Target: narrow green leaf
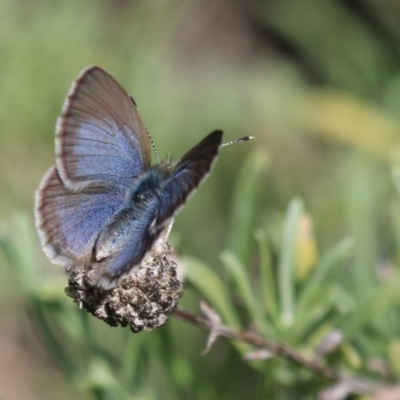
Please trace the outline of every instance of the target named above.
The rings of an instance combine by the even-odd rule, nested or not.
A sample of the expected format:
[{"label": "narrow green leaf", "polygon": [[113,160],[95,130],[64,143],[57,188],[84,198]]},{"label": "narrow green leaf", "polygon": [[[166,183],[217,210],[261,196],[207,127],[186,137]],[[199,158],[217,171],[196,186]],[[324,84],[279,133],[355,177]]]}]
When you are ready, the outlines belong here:
[{"label": "narrow green leaf", "polygon": [[37,270],[38,266],[36,264],[37,258],[38,240],[33,225],[31,216],[25,212],[21,212],[13,215],[13,243],[15,250],[15,254],[14,261],[16,262],[15,266],[19,274],[19,277],[25,289],[29,292],[35,291],[37,288]]},{"label": "narrow green leaf", "polygon": [[[203,295],[207,301],[220,315],[224,323],[233,328],[242,329],[242,325],[236,311],[232,305],[232,302],[229,297],[229,294],[224,285],[217,275],[207,266],[195,258],[185,256],[183,261],[188,265],[186,278]],[[251,347],[250,345],[240,342],[233,342],[233,346],[238,350],[240,354],[244,354],[250,351]]]},{"label": "narrow green leaf", "polygon": [[270,249],[265,231],[259,228],[255,233],[255,237],[257,242],[260,256],[260,264],[261,286],[262,295],[265,308],[268,312],[274,321],[276,322],[278,317],[278,303],[276,286],[276,282],[271,259]]},{"label": "narrow green leaf", "polygon": [[358,300],[353,292],[349,292],[348,288],[344,286],[341,282],[336,281],[334,285],[331,288],[331,292],[332,300],[335,305],[335,307],[341,315],[347,315],[352,313],[356,309],[358,304],[359,304]]},{"label": "narrow green leaf", "polygon": [[259,330],[265,335],[272,336],[273,331],[267,322],[266,314],[263,309],[261,301],[255,297],[256,291],[252,287],[250,281],[249,271],[247,271],[245,267],[233,253],[229,251],[224,251],[221,255],[221,259],[225,266],[242,298],[251,318],[253,323],[255,323]]},{"label": "narrow green leaf", "polygon": [[335,328],[333,324],[329,319],[325,318],[331,313],[335,306],[335,304],[330,293],[325,291],[324,295],[320,299],[318,303],[314,303],[312,307],[308,311],[304,318],[302,319],[296,317],[296,321],[291,330],[291,339],[295,340],[299,343],[303,343],[306,335],[307,335],[312,331],[325,319],[325,323],[331,322],[332,324],[331,329]]},{"label": "narrow green leaf", "polygon": [[377,239],[378,239],[376,230],[378,215],[377,214],[381,181],[377,167],[360,154],[352,154],[349,159],[344,161],[342,166],[344,202],[350,235],[355,241],[354,253],[352,265],[348,272],[348,284],[356,296],[363,300],[368,299],[371,292],[377,287],[376,264],[378,258]]},{"label": "narrow green leaf", "polygon": [[299,220],[303,211],[303,204],[300,199],[294,198],[289,205],[285,220],[283,234],[282,243],[280,251],[280,256],[277,273],[281,312],[281,321],[283,325],[288,326],[292,324],[294,320],[295,309],[294,298],[294,269],[296,246],[296,238],[298,230],[298,226]]},{"label": "narrow green leaf", "polygon": [[121,356],[121,365],[119,374],[119,378],[121,381],[124,388],[132,389],[134,381],[133,377],[135,376],[137,368],[139,369],[140,354],[142,350],[143,346],[147,342],[147,337],[140,335],[135,335],[131,334],[126,338],[123,354]]},{"label": "narrow green leaf", "polygon": [[72,376],[80,371],[80,368],[75,357],[73,357],[66,347],[67,346],[61,344],[57,337],[55,336],[53,328],[49,325],[45,310],[42,305],[41,302],[32,297],[30,304],[31,307],[30,314],[34,321],[40,333],[40,337],[43,343],[46,343],[46,349],[55,362],[63,369],[68,376]]},{"label": "narrow green leaf", "polygon": [[231,214],[231,220],[227,248],[233,251],[242,262],[246,264],[249,262],[251,254],[252,237],[252,233],[254,226],[255,213],[257,209],[257,204],[259,200],[261,192],[264,186],[265,176],[269,163],[269,158],[265,151],[257,150],[250,155],[245,161],[240,173],[233,195]]},{"label": "narrow green leaf", "polygon": [[343,265],[351,253],[350,250],[353,248],[354,244],[353,240],[346,238],[341,241],[325,255],[321,259],[311,276],[306,280],[299,294],[297,302],[296,322],[296,326],[299,330],[301,324],[306,320],[310,310],[315,304],[319,303],[321,296],[323,296],[327,289],[323,284],[323,283],[333,276],[331,275],[340,271],[339,267]]},{"label": "narrow green leaf", "polygon": [[186,277],[191,284],[202,294],[212,307],[216,309],[226,323],[230,326],[236,328],[241,328],[241,324],[236,312],[232,306],[228,291],[226,290],[225,286],[215,272],[202,262],[194,258],[186,256],[183,261],[187,264],[187,273]]},{"label": "narrow green leaf", "polygon": [[117,399],[126,400],[131,398],[118,383],[111,365],[104,361],[104,359],[100,357],[92,357],[89,364],[87,373],[82,376],[78,376],[76,377],[78,385],[84,388],[99,400],[119,400]]},{"label": "narrow green leaf", "polygon": [[[73,343],[74,347],[83,346],[89,352],[88,342],[91,340],[88,336],[82,316],[86,311],[77,309],[79,308],[75,305],[69,307],[61,302],[56,302],[52,303],[48,302],[42,302],[38,294],[37,299],[41,308],[46,309],[51,312],[51,317],[53,322],[57,323],[57,327],[63,334],[65,336],[63,340]],[[63,295],[63,291],[61,288],[61,292]]]},{"label": "narrow green leaf", "polygon": [[351,340],[353,336],[363,328],[369,324],[378,316],[389,309],[392,306],[400,304],[400,293],[399,289],[400,285],[400,273],[398,273],[388,282],[381,285],[370,295],[368,299],[364,301],[350,314],[345,315],[339,322],[340,329],[344,332],[347,340]]},{"label": "narrow green leaf", "polygon": [[172,361],[172,366],[171,364],[174,379],[180,388],[188,388],[192,386],[195,379],[195,371],[192,364],[190,362],[186,357],[180,355],[176,355]]}]

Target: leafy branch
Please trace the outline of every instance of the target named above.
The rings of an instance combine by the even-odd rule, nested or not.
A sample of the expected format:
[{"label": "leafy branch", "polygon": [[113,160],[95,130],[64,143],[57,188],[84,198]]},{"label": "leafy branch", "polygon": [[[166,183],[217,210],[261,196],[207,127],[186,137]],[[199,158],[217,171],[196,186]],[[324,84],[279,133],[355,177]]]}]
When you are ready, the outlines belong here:
[{"label": "leafy branch", "polygon": [[230,339],[242,341],[263,349],[266,349],[274,355],[283,357],[312,371],[318,375],[329,381],[335,381],[339,379],[339,373],[333,369],[324,365],[317,360],[310,359],[303,356],[295,349],[280,343],[264,338],[253,332],[249,331],[244,331],[230,328],[220,323],[220,317],[206,303],[202,302],[201,307],[203,311],[209,318],[200,317],[178,306],[173,312],[172,315],[181,320],[189,323],[204,330],[210,331],[210,339],[206,350],[208,351],[218,336],[223,336]]}]

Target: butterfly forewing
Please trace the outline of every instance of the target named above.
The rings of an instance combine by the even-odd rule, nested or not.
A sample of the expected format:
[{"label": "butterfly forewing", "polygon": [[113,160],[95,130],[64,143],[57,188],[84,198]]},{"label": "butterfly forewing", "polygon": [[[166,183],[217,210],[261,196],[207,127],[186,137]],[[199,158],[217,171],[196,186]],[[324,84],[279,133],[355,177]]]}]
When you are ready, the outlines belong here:
[{"label": "butterfly forewing", "polygon": [[151,147],[147,131],[134,104],[126,92],[113,77],[99,67],[89,67],[83,71],[72,86],[64,105],[62,113],[57,122],[56,137],[56,160],[58,172],[65,186],[73,190],[79,190],[84,187],[115,184],[128,186],[133,179],[150,166],[151,158]]}]

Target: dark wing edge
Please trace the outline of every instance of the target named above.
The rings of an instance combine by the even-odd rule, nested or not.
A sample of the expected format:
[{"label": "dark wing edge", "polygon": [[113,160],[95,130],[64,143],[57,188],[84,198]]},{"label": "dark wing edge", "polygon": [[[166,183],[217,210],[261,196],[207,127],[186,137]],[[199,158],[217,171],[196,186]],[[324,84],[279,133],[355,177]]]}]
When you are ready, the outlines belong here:
[{"label": "dark wing edge", "polygon": [[160,197],[160,207],[157,214],[155,223],[150,231],[153,233],[159,232],[165,227],[166,223],[178,213],[196,190],[209,175],[218,155],[222,143],[223,133],[221,130],[215,130],[207,136],[199,143],[185,154],[174,169],[171,176],[162,189]]}]

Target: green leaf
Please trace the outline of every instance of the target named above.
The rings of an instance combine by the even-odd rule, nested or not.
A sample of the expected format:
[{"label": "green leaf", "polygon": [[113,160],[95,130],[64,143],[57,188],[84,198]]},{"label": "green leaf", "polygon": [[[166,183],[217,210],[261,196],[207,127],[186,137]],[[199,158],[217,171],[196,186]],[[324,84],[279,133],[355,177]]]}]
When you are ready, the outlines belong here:
[{"label": "green leaf", "polygon": [[250,280],[249,272],[245,267],[233,253],[229,251],[224,251],[221,255],[221,259],[232,279],[239,293],[242,298],[251,318],[252,322],[255,323],[259,330],[265,335],[269,336],[273,335],[273,331],[267,322],[266,314],[259,299],[256,298],[256,292],[252,287]]},{"label": "green leaf", "polygon": [[390,281],[377,287],[368,299],[358,304],[356,308],[353,312],[343,316],[339,322],[340,329],[345,333],[346,340],[350,340],[363,328],[372,322],[378,316],[389,309],[392,306],[400,304],[400,293],[399,289],[400,285],[400,273],[397,273]]},{"label": "green leaf", "polygon": [[296,326],[299,330],[302,323],[307,320],[310,310],[321,301],[320,300],[326,293],[327,287],[323,284],[329,280],[335,281],[331,275],[336,274],[340,271],[340,267],[347,261],[354,244],[353,240],[346,238],[340,242],[324,256],[323,256],[311,275],[305,282],[298,296],[296,318]]},{"label": "green leaf", "polygon": [[298,230],[298,226],[299,220],[303,211],[303,202],[299,199],[293,199],[290,204],[286,216],[284,225],[282,242],[280,252],[280,256],[277,273],[281,312],[281,321],[284,326],[288,326],[292,324],[294,320],[295,309],[294,298],[294,269],[296,246],[296,238]]},{"label": "green leaf", "polygon": [[142,335],[134,335],[129,332],[129,335],[126,339],[124,348],[123,352],[120,357],[120,365],[119,378],[123,386],[124,387],[132,390],[135,382],[134,378],[137,372],[140,368],[139,364],[140,360],[140,355],[143,350],[143,346],[149,343],[146,336]]},{"label": "green leaf", "polygon": [[81,371],[77,358],[72,355],[68,348],[70,344],[69,342],[67,347],[65,343],[61,343],[59,339],[56,335],[52,321],[48,318],[46,310],[41,302],[36,300],[34,297],[31,297],[30,306],[30,317],[34,320],[36,328],[37,328],[42,342],[46,344],[46,349],[50,355],[54,360],[65,372],[70,377]]},{"label": "green leaf", "polygon": [[231,212],[231,220],[229,232],[227,248],[235,252],[237,256],[243,263],[247,264],[251,257],[252,234],[256,212],[261,193],[264,186],[263,184],[269,163],[269,158],[265,151],[257,150],[248,157],[240,171],[240,173],[233,197]]},{"label": "green leaf", "polygon": [[100,357],[92,357],[92,358],[88,367],[88,372],[82,376],[77,376],[76,378],[79,386],[83,387],[98,399],[101,400],[119,400],[117,399],[126,400],[131,398],[118,383],[112,370],[112,366],[107,363]]},{"label": "green leaf", "polygon": [[22,282],[24,289],[32,294],[37,288],[37,267],[36,263],[37,259],[37,253],[38,241],[32,222],[31,216],[25,212],[14,213],[12,220],[12,241],[8,239],[5,234],[1,235],[0,244],[4,251],[10,263],[18,274],[20,282]]},{"label": "green leaf", "polygon": [[377,205],[380,201],[379,194],[381,187],[380,177],[378,173],[377,167],[370,163],[369,160],[359,154],[352,154],[348,160],[344,160],[342,167],[344,200],[344,204],[346,208],[346,216],[349,228],[350,235],[355,241],[354,252],[352,266],[348,271],[348,277],[347,282],[353,293],[362,301],[368,298],[377,285],[376,266],[378,255],[377,243],[378,239],[377,227],[378,213]]},{"label": "green leaf", "polygon": [[236,312],[232,306],[232,303],[229,297],[229,294],[224,284],[213,270],[203,263],[195,258],[186,256],[183,259],[187,266],[186,277],[191,284],[202,294],[212,307],[216,309],[226,323],[230,326],[236,328],[241,328],[241,324]]},{"label": "green leaf", "polygon": [[[187,279],[205,298],[212,307],[216,309],[217,313],[221,316],[223,323],[232,328],[242,329],[242,325],[236,311],[232,305],[232,302],[226,289],[224,284],[214,272],[207,266],[195,258],[185,256],[183,259],[187,266]],[[234,347],[238,350],[240,354],[244,354],[250,351],[251,346],[245,343],[239,342],[233,342]]]},{"label": "green leaf", "polygon": [[276,281],[273,269],[269,245],[267,240],[267,236],[264,230],[258,229],[255,233],[255,237],[257,242],[260,256],[260,274],[261,292],[265,308],[274,321],[276,322],[278,317],[278,304],[276,286]]}]

